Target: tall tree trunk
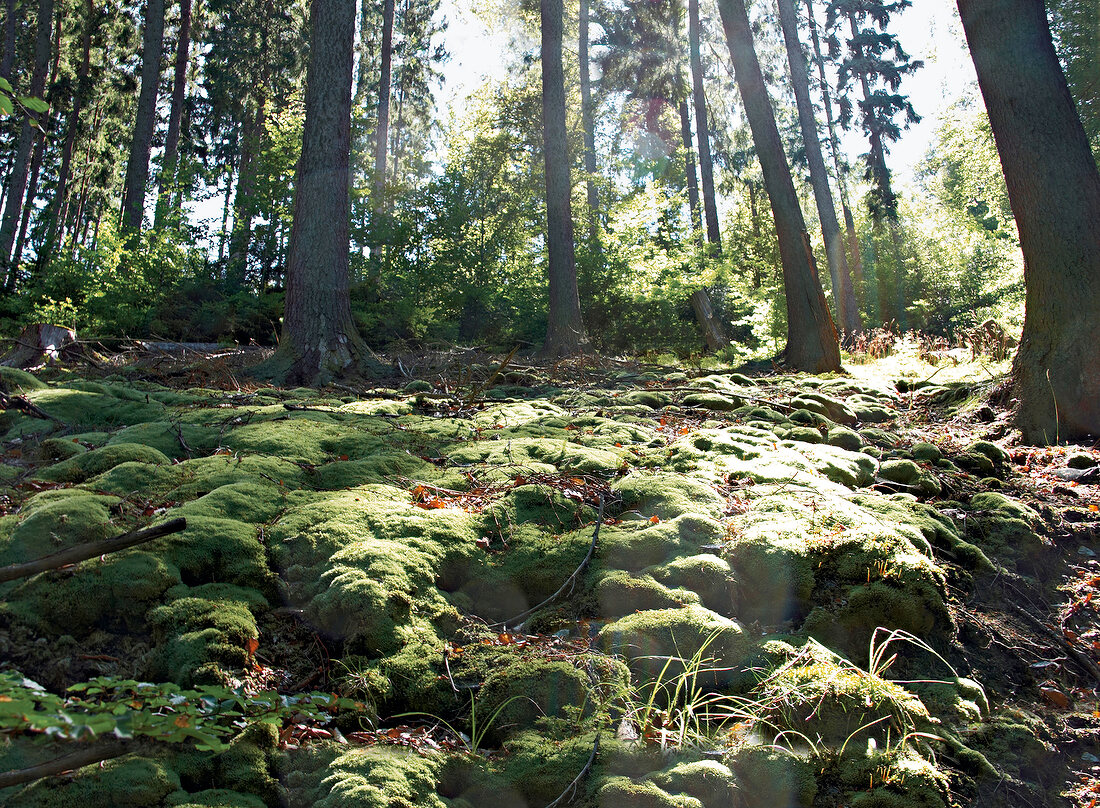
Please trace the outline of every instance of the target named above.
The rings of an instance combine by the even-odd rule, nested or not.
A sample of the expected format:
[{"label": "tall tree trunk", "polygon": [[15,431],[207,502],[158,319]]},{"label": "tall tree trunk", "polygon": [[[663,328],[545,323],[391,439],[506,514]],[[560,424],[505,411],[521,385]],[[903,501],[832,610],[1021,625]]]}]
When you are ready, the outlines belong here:
[{"label": "tall tree trunk", "polygon": [[394,0],[384,0],[381,54],[381,65],[375,139],[375,168],[372,204],[376,213],[385,209],[384,198],[386,183],[386,170],[389,139],[389,122],[392,63],[392,48],[395,7]]},{"label": "tall tree trunk", "polygon": [[354,369],[366,351],[351,314],[349,291],[350,138],[352,71],[354,59],[356,0],[312,0],[310,26],[311,50],[306,82],[304,130],[287,267],[287,281],[284,323],[278,358],[290,366],[284,381],[294,384],[318,383]]},{"label": "tall tree trunk", "polygon": [[62,148],[61,161],[51,209],[47,222],[47,232],[36,260],[37,271],[42,273],[49,264],[59,232],[62,228],[68,210],[69,184],[71,177],[73,152],[80,125],[80,118],[88,88],[92,39],[97,22],[94,0],[86,0],[85,13],[85,28],[82,38],[82,55],[76,83],[76,89],[66,128],[65,139]]},{"label": "tall tree trunk", "polygon": [[234,192],[234,184],[236,177],[236,165],[231,157],[227,167],[226,183],[220,231],[218,257],[219,264],[224,264],[229,236],[229,225],[230,212],[232,207],[231,202]]},{"label": "tall tree trunk", "polygon": [[780,18],[791,74],[792,87],[795,96],[800,126],[810,172],[811,184],[820,221],[838,321],[843,331],[850,333],[860,330],[859,317],[852,294],[850,277],[844,247],[820,142],[816,118],[810,97],[808,67],[799,37],[797,15],[793,0],[777,0]]},{"label": "tall tree trunk", "polygon": [[190,37],[192,5],[191,0],[180,0],[180,18],[171,102],[165,146],[160,177],[158,198],[154,220],[154,227],[159,230],[164,226],[170,213],[176,185],[179,139],[186,93],[188,63],[189,59]]},{"label": "tall tree trunk", "polygon": [[[5,288],[10,291],[14,288],[18,267],[11,262],[12,251],[22,214],[30,159],[37,132],[28,119],[24,120],[21,127],[9,180],[9,188],[3,217],[0,223],[0,274],[5,275]],[[43,97],[51,50],[51,39],[54,4],[53,0],[39,0],[35,54],[35,60],[28,95],[39,98]]]},{"label": "tall tree trunk", "polygon": [[226,277],[229,290],[238,291],[244,288],[247,280],[247,270],[252,237],[252,223],[256,213],[256,183],[258,176],[258,159],[263,140],[266,121],[265,109],[266,99],[261,87],[255,110],[248,113],[242,133],[236,192],[233,205],[233,220]]},{"label": "tall tree trunk", "polygon": [[549,288],[549,315],[547,335],[543,350],[544,355],[552,357],[576,354],[585,348],[586,342],[580,311],[575,262],[573,226],[570,203],[571,188],[566,119],[565,89],[562,59],[563,0],[541,0],[541,26],[542,89],[547,225],[547,237]]},{"label": "tall tree trunk", "polygon": [[143,32],[142,73],[134,131],[128,159],[122,203],[122,228],[132,234],[140,233],[143,221],[145,196],[148,180],[152,141],[156,123],[156,105],[163,51],[164,13],[164,0],[147,0]]},{"label": "tall tree trunk", "polygon": [[682,141],[685,149],[685,172],[688,190],[691,230],[693,235],[698,232],[702,232],[702,221],[700,217],[700,198],[689,111],[687,100],[683,99],[679,105]]},{"label": "tall tree trunk", "polygon": [[595,245],[597,241],[598,213],[598,193],[594,179],[597,170],[594,129],[594,115],[591,91],[589,45],[589,0],[580,0],[579,15],[579,74],[581,101],[581,112],[584,143],[584,163],[586,175],[586,187],[588,211],[589,237],[590,244]]},{"label": "tall tree trunk", "polygon": [[1000,157],[1024,255],[1026,298],[1024,330],[1013,368],[1013,391],[1019,402],[1015,418],[1026,442],[1041,443],[1100,436],[1100,254],[1100,177],[1054,49],[1042,0],[958,0],[959,10]]},{"label": "tall tree trunk", "polygon": [[11,83],[16,39],[17,15],[17,0],[7,0],[5,8],[5,25],[4,30],[3,53],[0,59],[0,76]]},{"label": "tall tree trunk", "polygon": [[701,185],[708,243],[712,245],[717,254],[721,254],[721,237],[716,204],[713,171],[713,165],[710,144],[700,46],[700,27],[699,0],[689,0],[689,45],[696,124]]},{"label": "tall tree trunk", "polygon": [[743,0],[719,0],[719,8],[738,87],[743,101],[773,212],[781,257],[788,314],[788,336],[784,359],[795,369],[815,373],[841,370],[837,335],[817,273],[804,221],[756,53],[747,12]]},{"label": "tall tree trunk", "polygon": [[836,121],[833,113],[832,98],[825,70],[825,65],[813,7],[813,0],[805,0],[809,27],[829,136],[830,148],[837,180],[848,244],[848,257],[851,274],[852,305],[849,309],[854,312],[858,330],[863,330],[859,314],[858,301],[863,289],[863,271],[861,250],[850,203],[845,170],[841,163],[839,141],[836,129]]}]

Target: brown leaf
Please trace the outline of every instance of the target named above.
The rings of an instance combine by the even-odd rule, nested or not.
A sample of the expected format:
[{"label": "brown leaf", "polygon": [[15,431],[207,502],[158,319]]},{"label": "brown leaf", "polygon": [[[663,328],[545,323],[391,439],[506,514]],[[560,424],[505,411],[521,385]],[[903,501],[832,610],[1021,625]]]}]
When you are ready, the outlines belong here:
[{"label": "brown leaf", "polygon": [[1040,692],[1044,700],[1051,705],[1061,709],[1069,708],[1070,704],[1068,697],[1058,689],[1047,687],[1040,687]]}]

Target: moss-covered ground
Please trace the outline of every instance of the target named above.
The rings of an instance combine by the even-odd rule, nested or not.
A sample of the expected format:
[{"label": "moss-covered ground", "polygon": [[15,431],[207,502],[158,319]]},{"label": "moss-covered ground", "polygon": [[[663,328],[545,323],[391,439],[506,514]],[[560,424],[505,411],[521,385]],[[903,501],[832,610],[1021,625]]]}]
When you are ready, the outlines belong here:
[{"label": "moss-covered ground", "polygon": [[[192,367],[193,387],[141,363],[90,374],[50,366],[32,375],[5,370],[4,379],[55,420],[0,412],[0,567],[181,515],[187,531],[75,566],[0,585],[0,661],[54,691],[102,675],[165,682],[338,692],[367,705],[311,737],[254,726],[217,755],[182,747],[150,747],[96,766],[0,792],[0,803],[15,806],[551,806],[741,806],[1039,806],[1087,802],[1089,766],[1100,761],[1100,707],[1084,661],[1100,658],[1092,591],[1098,581],[1097,485],[1060,478],[1057,469],[1095,466],[1096,451],[1033,450],[1012,445],[1004,419],[979,412],[989,382],[976,365],[933,375],[912,356],[822,378],[595,360],[501,370],[468,358],[382,387],[316,390],[237,386],[238,376]],[[21,768],[64,752],[43,738],[0,734],[0,771]],[[1041,622],[1057,614],[1063,622],[1050,633]]]}]

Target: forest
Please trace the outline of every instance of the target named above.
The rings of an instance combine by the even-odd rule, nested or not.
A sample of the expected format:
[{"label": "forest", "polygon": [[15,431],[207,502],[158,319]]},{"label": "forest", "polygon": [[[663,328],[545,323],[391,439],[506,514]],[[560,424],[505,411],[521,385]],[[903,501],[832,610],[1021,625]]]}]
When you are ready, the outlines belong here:
[{"label": "forest", "polygon": [[1100,796],[1100,15],[1096,0],[575,0],[0,0],[0,804],[13,806],[481,808],[947,808],[1096,807]]}]

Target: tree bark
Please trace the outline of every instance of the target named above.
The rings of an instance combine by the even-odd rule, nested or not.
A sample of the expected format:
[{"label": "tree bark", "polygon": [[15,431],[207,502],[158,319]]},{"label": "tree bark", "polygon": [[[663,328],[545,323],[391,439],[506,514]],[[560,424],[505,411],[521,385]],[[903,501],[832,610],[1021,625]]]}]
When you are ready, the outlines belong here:
[{"label": "tree bark", "polygon": [[[14,288],[18,266],[11,262],[12,252],[23,210],[31,153],[36,139],[37,131],[28,120],[24,120],[21,127],[9,179],[8,195],[0,228],[0,274],[5,275],[5,288],[10,291]],[[54,0],[40,0],[36,33],[35,59],[28,95],[39,98],[43,97],[51,50],[51,42]]]},{"label": "tree bark", "polygon": [[306,82],[304,131],[287,265],[287,282],[284,324],[278,359],[290,363],[285,379],[288,383],[309,384],[327,381],[335,375],[353,371],[366,350],[351,315],[349,292],[350,134],[351,96],[356,8],[356,0],[312,0],[310,24],[311,50]]},{"label": "tree bark", "polygon": [[381,54],[381,65],[375,139],[375,171],[372,203],[375,211],[380,212],[385,209],[384,198],[386,183],[386,171],[389,140],[389,120],[392,71],[392,47],[395,7],[395,0],[384,0]]},{"label": "tree bark", "polygon": [[691,296],[690,301],[697,319],[704,332],[704,338],[708,348],[713,351],[717,351],[729,345],[729,339],[725,332],[720,319],[714,313],[710,298],[705,289],[698,289]]},{"label": "tree bark", "polygon": [[543,349],[544,355],[551,357],[573,355],[584,350],[586,342],[580,311],[575,262],[573,225],[570,205],[571,187],[567,133],[564,77],[562,60],[563,0],[541,0],[540,12],[545,181],[546,187],[548,269],[549,279],[549,312],[547,336]]},{"label": "tree bark", "polygon": [[187,71],[189,59],[192,4],[190,0],[180,0],[180,18],[171,101],[164,153],[159,184],[158,200],[154,220],[154,227],[159,230],[164,226],[170,213],[176,185],[179,140],[187,83]]},{"label": "tree bark", "polygon": [[784,355],[788,364],[796,370],[818,373],[841,370],[837,335],[817,273],[804,221],[756,53],[747,12],[743,0],[719,0],[718,5],[739,90],[743,101],[773,212],[782,264],[788,317],[788,337]]},{"label": "tree bark", "polygon": [[721,255],[721,237],[715,195],[712,157],[710,147],[709,134],[700,46],[700,27],[699,0],[689,0],[689,45],[693,92],[693,99],[695,111],[701,185],[708,243],[712,245],[717,254]]},{"label": "tree bark", "polygon": [[690,221],[690,230],[693,235],[698,232],[702,232],[702,221],[700,217],[700,198],[695,157],[688,104],[686,98],[679,103],[682,142],[685,149],[685,172],[689,199]]},{"label": "tree bark", "polygon": [[4,47],[3,54],[0,58],[0,76],[11,83],[16,39],[17,13],[17,0],[7,0],[4,33]]},{"label": "tree bark", "polygon": [[826,75],[823,55],[813,8],[813,0],[805,0],[806,4],[808,25],[810,31],[815,63],[817,68],[829,137],[830,148],[836,175],[848,244],[848,264],[851,271],[850,282],[848,286],[851,296],[848,309],[855,326],[853,330],[857,332],[862,330],[862,323],[858,301],[863,291],[863,275],[862,256],[848,194],[845,170],[841,163],[839,142],[829,86]]},{"label": "tree bark", "polygon": [[228,265],[226,271],[227,286],[233,291],[239,291],[246,286],[249,254],[252,238],[252,221],[256,214],[255,188],[258,172],[257,162],[263,139],[266,122],[265,111],[266,100],[264,90],[260,88],[255,111],[249,111],[243,127],[236,189],[233,205],[233,222],[229,245]]},{"label": "tree bark", "polygon": [[591,91],[589,47],[589,0],[580,0],[579,13],[579,51],[578,49],[582,123],[584,142],[584,162],[586,175],[586,190],[588,210],[589,240],[594,246],[597,242],[598,216],[598,193],[594,179],[597,170],[594,129],[594,118]]},{"label": "tree bark", "polygon": [[69,189],[73,153],[88,85],[92,39],[97,23],[94,0],[87,0],[85,10],[85,28],[82,39],[82,56],[77,76],[75,93],[67,124],[65,138],[62,148],[61,161],[50,214],[47,220],[46,236],[36,258],[37,271],[42,272],[49,265],[59,231],[67,214]]},{"label": "tree bark", "polygon": [[843,331],[850,333],[859,330],[858,311],[852,319],[850,279],[845,252],[818,133],[817,122],[809,92],[809,73],[798,32],[797,16],[793,0],[777,0],[779,13],[791,74],[792,85],[810,174],[811,184],[820,221],[838,321]]},{"label": "tree bark", "polygon": [[164,12],[164,0],[147,0],[143,32],[142,73],[134,131],[127,166],[122,204],[122,228],[132,234],[140,233],[143,221],[146,187],[149,177],[149,167],[153,138],[156,122],[156,105],[163,50]]},{"label": "tree bark", "polygon": [[1042,0],[958,0],[959,10],[1002,165],[1024,257],[1026,297],[1024,332],[1013,364],[1013,392],[1019,401],[1015,421],[1027,442],[1043,444],[1100,435],[1100,269],[1100,177],[1053,46]]}]

